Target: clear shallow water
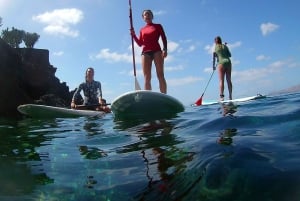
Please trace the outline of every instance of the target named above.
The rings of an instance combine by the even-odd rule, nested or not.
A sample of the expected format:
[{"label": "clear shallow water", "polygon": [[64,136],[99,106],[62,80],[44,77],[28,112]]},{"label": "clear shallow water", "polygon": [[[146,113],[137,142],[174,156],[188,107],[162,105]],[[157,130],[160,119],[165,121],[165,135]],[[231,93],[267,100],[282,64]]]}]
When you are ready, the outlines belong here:
[{"label": "clear shallow water", "polygon": [[296,201],[300,199],[300,93],[273,97],[231,105],[213,105],[194,108],[188,106],[185,111],[175,118],[150,123],[132,122],[115,122],[111,114],[101,119],[86,118],[41,120],[26,118],[17,121],[0,119],[0,200],[130,200],[181,200],[222,201],[248,200],[265,201]]}]

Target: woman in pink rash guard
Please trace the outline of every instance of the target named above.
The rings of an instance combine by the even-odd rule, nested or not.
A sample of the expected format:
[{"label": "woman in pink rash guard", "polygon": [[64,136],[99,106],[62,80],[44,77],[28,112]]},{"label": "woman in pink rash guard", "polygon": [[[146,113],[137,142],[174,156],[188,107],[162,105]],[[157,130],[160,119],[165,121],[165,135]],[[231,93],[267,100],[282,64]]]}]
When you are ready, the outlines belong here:
[{"label": "woman in pink rash guard", "polygon": [[[159,82],[160,92],[163,93],[167,93],[167,86],[166,81],[164,75],[164,60],[167,56],[167,39],[165,33],[161,24],[155,24],[152,22],[153,18],[153,14],[151,10],[144,10],[142,14],[143,19],[146,23],[146,25],[140,29],[139,39],[136,35],[134,29],[131,29],[131,34],[137,44],[142,47],[142,65],[144,76],[145,81],[144,88],[147,90],[152,90],[151,83],[151,70],[152,62],[153,60],[156,67],[156,71]],[[163,49],[162,51],[158,41],[161,36],[163,44]]]}]

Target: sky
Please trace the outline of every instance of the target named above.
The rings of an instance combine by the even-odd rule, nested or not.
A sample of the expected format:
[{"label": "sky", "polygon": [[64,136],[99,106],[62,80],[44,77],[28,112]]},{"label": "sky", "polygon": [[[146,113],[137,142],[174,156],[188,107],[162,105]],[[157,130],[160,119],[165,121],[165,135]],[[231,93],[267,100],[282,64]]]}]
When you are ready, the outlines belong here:
[{"label": "sky", "polygon": [[[259,94],[266,94],[300,84],[300,33],[299,24],[300,14],[299,10],[300,1],[296,0],[254,0],[248,1],[228,0],[224,1],[218,0],[131,0],[134,30],[138,33],[145,24],[141,16],[143,9],[151,9],[154,14],[153,22],[162,24],[168,39],[168,56],[165,61],[165,76],[168,87],[168,94],[176,98],[186,105],[194,103],[202,94],[207,86],[203,100],[217,100],[219,96],[219,86],[218,73],[214,72],[210,83],[209,79],[212,74],[212,53],[214,46],[214,38],[219,35],[230,49],[232,56],[232,70],[233,98],[240,98]],[[14,27],[32,33],[41,35],[34,47],[40,49],[49,49],[49,63],[57,68],[56,76],[62,82],[66,82],[71,90],[75,89],[84,79],[85,70],[89,67],[95,68],[95,79],[102,83],[103,95],[107,102],[111,102],[123,93],[135,90],[133,70],[129,14],[129,0],[123,0],[7,0],[0,0],[0,15],[3,24],[0,30]],[[142,87],[144,82],[141,67],[141,48],[135,44],[135,56],[138,82]],[[159,91],[157,76],[153,64],[152,69],[152,91]],[[228,95],[227,86],[225,82],[225,100]],[[24,47],[24,43],[19,46]]]}]

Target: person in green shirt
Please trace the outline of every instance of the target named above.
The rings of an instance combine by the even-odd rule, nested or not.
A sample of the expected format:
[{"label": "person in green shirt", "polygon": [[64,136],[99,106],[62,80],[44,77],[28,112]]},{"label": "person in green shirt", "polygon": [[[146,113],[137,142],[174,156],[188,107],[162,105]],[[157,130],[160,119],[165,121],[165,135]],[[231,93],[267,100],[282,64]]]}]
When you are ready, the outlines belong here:
[{"label": "person in green shirt", "polygon": [[224,99],[224,79],[226,75],[226,78],[229,95],[229,100],[232,100],[232,83],[231,78],[232,64],[230,59],[231,55],[231,53],[229,49],[226,44],[222,44],[222,40],[220,36],[216,36],[218,37],[215,37],[215,50],[214,54],[217,58],[218,64],[219,80],[220,92],[220,100],[223,101]]}]

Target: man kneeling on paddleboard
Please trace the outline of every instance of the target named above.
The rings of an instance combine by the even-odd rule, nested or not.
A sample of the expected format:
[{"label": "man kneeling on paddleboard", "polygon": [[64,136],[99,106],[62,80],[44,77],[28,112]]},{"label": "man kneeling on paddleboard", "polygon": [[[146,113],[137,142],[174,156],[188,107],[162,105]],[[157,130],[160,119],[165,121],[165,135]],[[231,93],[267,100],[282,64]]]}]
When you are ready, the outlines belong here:
[{"label": "man kneeling on paddleboard", "polygon": [[[94,78],[94,69],[90,67],[86,70],[85,78],[85,82],[81,83],[77,89],[74,93],[71,104],[71,108],[76,109],[80,109],[97,110],[101,111],[110,112],[110,108],[107,105],[106,100],[102,98],[102,93],[101,84],[99,81],[95,81]],[[76,100],[77,100],[80,95],[81,90],[82,91],[83,91],[84,96],[84,100],[83,105],[77,105],[75,101]]]}]

